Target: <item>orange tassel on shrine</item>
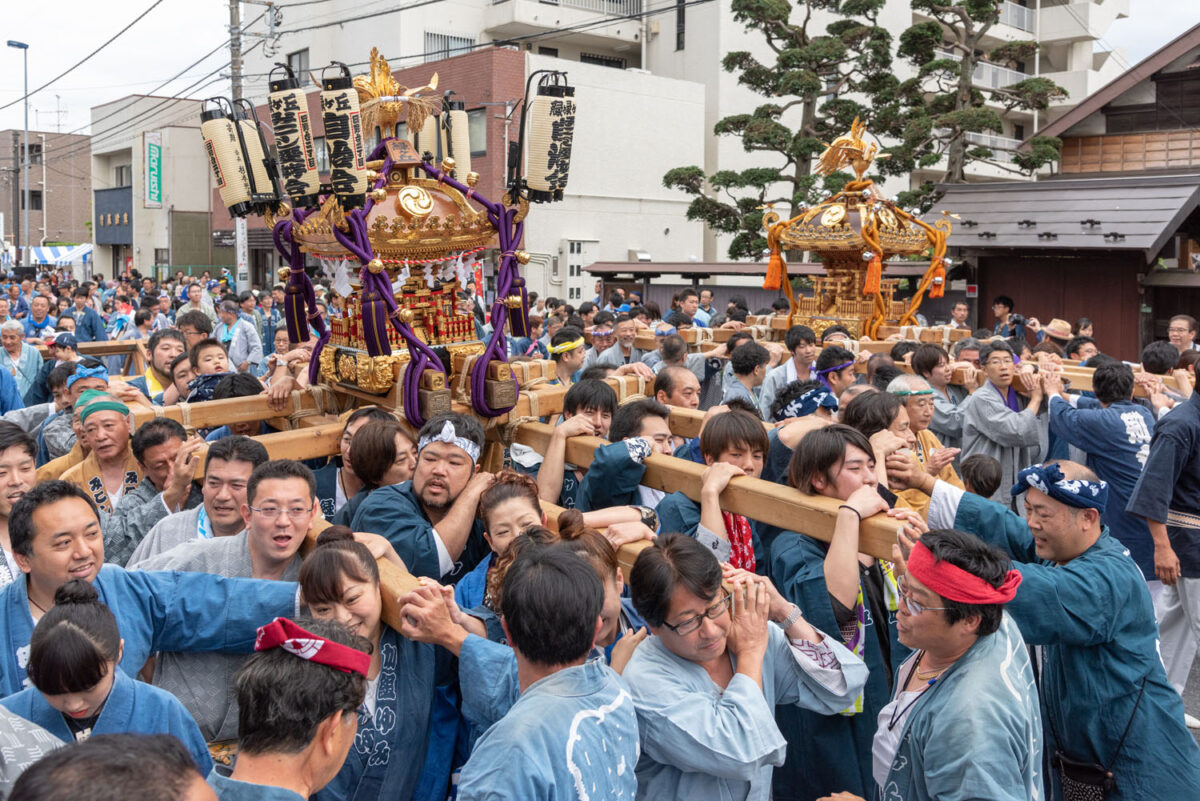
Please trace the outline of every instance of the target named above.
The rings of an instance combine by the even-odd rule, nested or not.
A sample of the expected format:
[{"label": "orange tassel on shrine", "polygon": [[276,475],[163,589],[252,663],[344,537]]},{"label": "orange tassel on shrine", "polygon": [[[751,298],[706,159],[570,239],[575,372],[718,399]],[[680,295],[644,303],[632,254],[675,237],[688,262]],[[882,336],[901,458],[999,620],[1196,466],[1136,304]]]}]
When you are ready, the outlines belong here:
[{"label": "orange tassel on shrine", "polygon": [[773,248],[769,259],[768,268],[763,284],[763,289],[781,291],[783,287],[783,282],[785,278],[785,265],[781,254],[778,250]]},{"label": "orange tassel on shrine", "polygon": [[941,259],[936,259],[933,264],[933,270],[929,293],[929,298],[938,298],[943,297],[944,293],[946,278],[945,262]]},{"label": "orange tassel on shrine", "polygon": [[863,288],[863,294],[877,294],[881,292],[882,261],[880,256],[877,254],[870,260]]}]

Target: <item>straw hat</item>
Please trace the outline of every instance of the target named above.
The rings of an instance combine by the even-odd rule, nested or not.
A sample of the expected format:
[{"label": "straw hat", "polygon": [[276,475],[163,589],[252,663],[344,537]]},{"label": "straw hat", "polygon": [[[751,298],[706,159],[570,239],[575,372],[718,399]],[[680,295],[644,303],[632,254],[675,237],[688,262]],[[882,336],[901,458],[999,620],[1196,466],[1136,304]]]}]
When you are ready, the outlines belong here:
[{"label": "straw hat", "polygon": [[1047,324],[1042,327],[1042,331],[1047,335],[1055,339],[1068,340],[1073,337],[1071,326],[1067,321],[1058,318],[1054,318]]}]

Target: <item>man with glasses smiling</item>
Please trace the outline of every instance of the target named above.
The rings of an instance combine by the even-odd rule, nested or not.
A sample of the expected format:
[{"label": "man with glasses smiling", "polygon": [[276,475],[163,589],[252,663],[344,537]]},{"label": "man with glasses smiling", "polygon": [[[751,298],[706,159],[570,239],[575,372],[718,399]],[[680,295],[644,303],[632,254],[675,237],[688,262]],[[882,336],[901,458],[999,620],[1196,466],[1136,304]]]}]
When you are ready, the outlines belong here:
[{"label": "man with glasses smiling", "polygon": [[240,510],[245,503],[249,480],[254,469],[269,460],[266,448],[260,443],[245,436],[230,436],[209,445],[205,462],[205,474],[202,486],[203,503],[194,508],[169,515],[155,525],[134,551],[128,562],[128,568],[140,567],[140,563],[191,540],[234,536],[246,527]]},{"label": "man with glasses smiling", "polygon": [[591,346],[587,349],[581,369],[585,369],[595,364],[600,355],[613,345],[615,341],[615,334],[613,324],[614,315],[610,312],[600,311],[594,316],[594,324],[590,332],[591,340]]},{"label": "man with glasses smiling", "polygon": [[685,535],[670,533],[640,554],[630,575],[631,599],[653,634],[639,646],[622,674],[633,694],[643,749],[637,766],[638,798],[731,798],[763,801],[770,797],[773,766],[782,765],[788,744],[774,722],[775,705],[792,705],[832,715],[852,701],[867,680],[867,667],[833,637],[827,637],[807,622],[796,605],[788,603],[767,579],[721,565],[705,546]]},{"label": "man with glasses smiling", "polygon": [[1048,446],[1048,425],[1045,415],[1039,416],[1044,398],[1043,382],[1032,364],[1022,364],[1019,369],[1025,373],[1030,388],[1027,396],[1018,393],[1013,386],[1013,380],[1018,370],[1011,347],[1007,343],[993,341],[985,344],[979,352],[987,381],[963,403],[963,422],[962,459],[980,454],[994,458],[1001,463],[1002,479],[1000,487],[991,499],[1021,513],[1014,501],[1004,490],[1016,483],[1018,472],[1028,465],[1040,461]]},{"label": "man with glasses smiling", "polygon": [[[915,544],[902,534],[900,541],[909,558],[896,560],[901,592],[897,624],[901,641],[914,651],[899,669],[893,699],[880,711],[872,748],[873,776],[882,797],[923,801],[980,798],[1015,801],[1038,797],[1042,784],[1042,730],[1033,670],[1017,624],[1003,610],[1014,597],[1022,579],[1005,554],[960,531],[941,530],[924,533]],[[834,798],[846,801],[858,797],[842,793]]]},{"label": "man with glasses smiling", "polygon": [[[1108,799],[1192,798],[1200,784],[1200,751],[1185,725],[1182,699],[1169,682],[1161,659],[1152,602],[1140,569],[1101,521],[1109,500],[1109,486],[1083,465],[1067,461],[1036,464],[1022,470],[1009,492],[1014,497],[1024,495],[1025,521],[1004,507],[935,480],[910,463],[889,457],[887,467],[892,484],[918,488],[930,495],[929,526],[966,531],[1009,554],[1023,579],[1006,612],[1016,621],[1027,644],[1040,646],[1040,691],[1046,750],[1057,766],[1065,759],[1112,774],[1117,788],[1109,794],[1088,796]],[[1081,772],[1069,766],[1053,768],[1050,783],[1057,799],[1061,797],[1061,772],[1078,777]]]},{"label": "man with glasses smiling", "polygon": [[[194,539],[137,564],[137,569],[152,571],[182,571],[206,573],[232,578],[252,578],[276,581],[298,581],[301,560],[298,550],[319,508],[316,497],[316,484],[311,469],[292,460],[274,460],[258,465],[249,476],[239,514],[245,529],[234,535],[200,540]],[[245,660],[245,656],[215,653],[160,653],[154,672],[154,683],[178,697],[194,716],[207,742],[237,739],[238,707],[232,691],[234,674]]]}]

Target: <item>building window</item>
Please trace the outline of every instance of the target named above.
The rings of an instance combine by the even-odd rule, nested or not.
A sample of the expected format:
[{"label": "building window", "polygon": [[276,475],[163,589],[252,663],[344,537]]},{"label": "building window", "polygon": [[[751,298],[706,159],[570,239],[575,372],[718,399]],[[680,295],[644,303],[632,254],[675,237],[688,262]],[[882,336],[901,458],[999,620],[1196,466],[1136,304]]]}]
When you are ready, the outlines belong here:
[{"label": "building window", "polygon": [[559,52],[558,48],[554,47],[538,46],[538,54],[542,56],[557,57],[559,56]]},{"label": "building window", "polygon": [[154,253],[154,259],[155,265],[170,265],[170,252],[168,248],[155,248]]},{"label": "building window", "polygon": [[1013,129],[1013,138],[1024,142],[1025,136],[1025,129],[1024,125],[1020,124],[1014,124]]},{"label": "building window", "polygon": [[580,58],[581,63],[591,64],[619,69],[626,69],[626,59],[617,57],[595,54],[581,53]]},{"label": "building window", "polygon": [[43,157],[43,146],[40,142],[35,144],[29,144],[28,149],[29,157],[29,163],[32,165],[38,165],[42,163]]},{"label": "building window", "polygon": [[[28,193],[29,199],[29,210],[34,211],[41,211],[43,208],[43,193],[39,190],[32,190]],[[26,210],[25,199],[25,194],[22,190],[21,195],[21,206],[22,210]]]},{"label": "building window", "polygon": [[318,172],[323,173],[328,173],[330,169],[326,141],[324,137],[314,137],[313,141]]},{"label": "building window", "polygon": [[424,59],[426,63],[444,59],[471,52],[475,44],[475,38],[447,34],[433,33],[426,31],[425,36],[425,48]]},{"label": "building window", "polygon": [[681,51],[685,49],[685,34],[686,8],[687,0],[676,0],[676,40],[675,51]]},{"label": "building window", "polygon": [[487,108],[468,110],[468,130],[472,157],[486,156],[487,150]]},{"label": "building window", "polygon": [[118,165],[114,170],[114,187],[123,187],[132,185],[132,174],[131,165]]},{"label": "building window", "polygon": [[287,62],[289,67],[297,79],[300,86],[306,86],[309,82],[309,51],[307,48],[287,55]]}]

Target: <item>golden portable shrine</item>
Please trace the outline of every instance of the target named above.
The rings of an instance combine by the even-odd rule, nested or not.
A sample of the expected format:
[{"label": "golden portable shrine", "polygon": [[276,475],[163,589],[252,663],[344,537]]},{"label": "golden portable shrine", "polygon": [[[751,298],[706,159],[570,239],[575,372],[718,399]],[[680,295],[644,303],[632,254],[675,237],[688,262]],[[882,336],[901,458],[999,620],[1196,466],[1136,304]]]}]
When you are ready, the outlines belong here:
[{"label": "golden portable shrine", "polygon": [[[805,324],[819,335],[828,327],[841,324],[855,336],[877,337],[881,325],[916,325],[916,313],[927,290],[931,298],[944,294],[946,241],[952,226],[945,216],[930,225],[899,208],[894,200],[886,198],[865,174],[875,159],[888,157],[866,142],[865,126],[856,118],[849,132],[830,143],[818,162],[815,172],[826,177],[849,165],[856,177],[839,192],[786,221],[769,207],[762,220],[771,254],[764,289],[780,289],[790,299],[789,325]],[[885,259],[897,255],[913,255],[930,250],[930,265],[908,303],[894,300],[898,280],[882,278]],[[816,252],[823,262],[828,275],[813,277],[813,297],[797,297],[787,278],[783,250]]]},{"label": "golden portable shrine", "polygon": [[[480,417],[496,417],[507,413],[516,401],[517,386],[506,363],[505,335],[528,335],[528,294],[518,268],[530,260],[519,248],[531,202],[561,201],[568,175],[575,111],[574,90],[561,72],[537,71],[528,78],[516,152],[525,158],[510,158],[505,195],[498,203],[475,191],[480,176],[471,170],[466,105],[448,92],[438,98],[436,73],[425,87],[407,89],[396,81],[385,58],[372,49],[368,74],[352,78],[346,65],[334,62],[321,74],[320,105],[330,164],[329,181],[323,184],[317,172],[308,107],[297,77],[282,63],[271,73],[268,104],[278,157],[272,156],[253,105],[213,98],[202,113],[202,136],[222,199],[233,215],[262,214],[272,230],[276,248],[289,262],[279,273],[286,284],[284,310],[291,342],[304,344],[316,332],[309,379],[396,406],[414,426],[451,406],[448,379],[457,378],[463,394]],[[491,309],[493,333],[486,343],[477,338],[470,285],[482,250],[499,245],[496,300]],[[327,327],[317,310],[313,285],[304,265],[310,255],[332,268],[334,289],[346,299],[346,313]],[[364,143],[378,135],[379,145],[367,154]]]}]

